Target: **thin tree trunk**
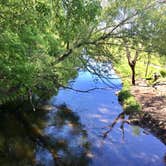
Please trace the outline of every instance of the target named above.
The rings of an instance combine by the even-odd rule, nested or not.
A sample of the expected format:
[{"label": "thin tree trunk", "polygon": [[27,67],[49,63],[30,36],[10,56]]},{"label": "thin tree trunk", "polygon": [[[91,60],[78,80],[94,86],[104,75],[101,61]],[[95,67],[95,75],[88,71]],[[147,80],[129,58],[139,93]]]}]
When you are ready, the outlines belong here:
[{"label": "thin tree trunk", "polygon": [[130,68],[131,66],[132,76],[132,85],[135,85],[135,65],[131,65]]},{"label": "thin tree trunk", "polygon": [[128,62],[129,67],[130,65],[132,76],[132,81],[131,79],[132,85],[135,85],[135,66],[137,61],[138,55],[139,55],[137,50],[136,49],[135,55],[133,60],[132,61],[131,54],[131,53],[126,42],[125,41],[126,55]]}]

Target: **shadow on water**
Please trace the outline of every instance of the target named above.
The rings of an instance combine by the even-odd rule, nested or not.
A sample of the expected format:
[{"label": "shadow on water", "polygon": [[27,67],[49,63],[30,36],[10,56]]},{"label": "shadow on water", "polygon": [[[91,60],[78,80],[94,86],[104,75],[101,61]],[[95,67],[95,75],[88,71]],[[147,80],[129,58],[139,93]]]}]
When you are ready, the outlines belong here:
[{"label": "shadow on water", "polygon": [[30,139],[29,140],[29,135],[25,130],[24,126],[20,124],[13,113],[9,112],[1,112],[0,115],[0,165],[5,166],[10,166],[33,165],[35,160],[35,155],[34,151],[35,147],[35,143]]},{"label": "shadow on water", "polygon": [[66,166],[71,165],[89,165],[90,161],[90,157],[88,156],[90,147],[90,143],[87,138],[87,133],[83,126],[80,122],[79,116],[70,109],[63,105],[56,107],[52,107],[52,109],[48,111],[47,109],[43,110],[38,110],[35,112],[31,110],[31,107],[27,108],[27,103],[21,107],[25,108],[25,112],[15,110],[13,111],[9,111],[5,110],[0,112],[0,165],[5,166],[24,166],[28,165],[43,166],[41,165],[47,166],[62,165]]},{"label": "shadow on water", "polygon": [[[60,160],[60,165],[86,165],[90,162],[90,158],[88,156],[89,151],[90,147],[90,142],[88,142],[87,135],[88,137],[86,130],[84,130],[84,126],[80,123],[80,119],[78,115],[64,105],[60,105],[53,110],[47,114],[48,122],[47,126],[43,130],[45,135],[49,136],[49,137],[55,146],[58,155],[61,161]],[[41,157],[40,153],[43,153],[40,148],[37,154],[38,163],[43,162],[40,157]]]}]

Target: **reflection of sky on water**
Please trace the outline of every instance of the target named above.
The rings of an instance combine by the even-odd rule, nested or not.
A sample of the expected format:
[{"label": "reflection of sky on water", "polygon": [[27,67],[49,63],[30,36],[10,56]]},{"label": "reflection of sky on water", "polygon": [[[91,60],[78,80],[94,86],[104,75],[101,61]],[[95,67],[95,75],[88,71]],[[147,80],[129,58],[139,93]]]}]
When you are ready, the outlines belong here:
[{"label": "reflection of sky on water", "polygon": [[[45,133],[56,140],[60,140],[66,142],[69,152],[64,151],[67,149],[59,148],[59,154],[63,154],[65,153],[74,157],[78,156],[77,151],[82,156],[86,155],[86,157],[90,158],[92,162],[85,162],[87,163],[80,162],[80,157],[77,162],[78,165],[108,166],[113,165],[120,166],[124,165],[133,166],[159,166],[164,165],[163,161],[163,157],[166,150],[165,146],[156,138],[148,133],[148,135],[143,132],[144,130],[136,126],[132,126],[125,124],[124,131],[124,141],[123,138],[122,131],[120,128],[120,123],[118,123],[108,135],[107,139],[103,139],[102,134],[108,129],[108,125],[111,124],[118,114],[122,111],[122,107],[119,105],[115,91],[121,89],[121,81],[117,78],[110,80],[113,82],[112,86],[114,89],[109,88],[105,89],[97,89],[93,91],[86,93],[80,93],[72,90],[66,89],[60,89],[58,95],[53,97],[51,100],[51,104],[54,105],[66,104],[72,111],[73,120],[69,117],[66,121],[64,115],[58,115],[56,110],[48,113],[48,126],[44,130]],[[72,84],[72,88],[82,90],[87,90],[95,87],[102,88],[107,87],[102,81],[95,76],[85,71],[80,71],[78,76]],[[86,148],[86,144],[89,144],[90,149]],[[62,124],[61,126],[58,126],[58,123]],[[62,123],[61,118],[64,118]]]},{"label": "reflection of sky on water", "polygon": [[52,155],[48,150],[39,146],[38,148],[37,146],[38,152],[37,154],[36,152],[36,161],[38,164],[38,165],[42,164],[40,165],[51,166],[55,166],[54,163]]},{"label": "reflection of sky on water", "polygon": [[109,70],[108,70],[110,78],[111,76],[112,78],[113,79],[108,79],[104,78],[107,77],[107,73],[101,74],[104,76],[100,78],[98,76],[94,75],[93,76],[90,72],[86,71],[80,71],[78,77],[75,79],[74,88],[78,88],[82,90],[85,90],[96,87],[101,88],[108,87],[108,85],[114,90],[116,90],[120,88],[121,86],[121,80],[117,78],[119,77],[116,75],[115,75],[114,71],[109,72]]}]

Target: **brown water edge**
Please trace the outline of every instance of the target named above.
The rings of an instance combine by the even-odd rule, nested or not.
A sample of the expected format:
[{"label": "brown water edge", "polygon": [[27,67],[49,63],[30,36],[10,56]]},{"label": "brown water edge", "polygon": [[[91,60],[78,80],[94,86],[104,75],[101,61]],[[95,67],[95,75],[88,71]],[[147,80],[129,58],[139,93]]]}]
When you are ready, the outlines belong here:
[{"label": "brown water edge", "polygon": [[146,128],[150,131],[156,136],[161,139],[161,140],[165,145],[166,143],[166,85],[159,85],[156,87],[144,86],[139,82],[140,83],[136,86],[131,87],[131,92],[132,94],[141,105],[142,109],[141,114],[141,116],[139,116],[139,120],[138,123],[141,127]]},{"label": "brown water edge", "polygon": [[163,122],[162,124],[157,118],[157,120],[149,114],[145,112],[141,111],[131,112],[126,112],[124,111],[119,114],[109,126],[109,128],[103,135],[104,139],[110,133],[116,124],[120,122],[121,123],[120,127],[122,131],[123,134],[124,132],[124,125],[126,124],[135,125],[139,126],[147,131],[147,133],[151,133],[153,135],[158,138],[166,145],[166,133],[165,126],[163,126]]}]

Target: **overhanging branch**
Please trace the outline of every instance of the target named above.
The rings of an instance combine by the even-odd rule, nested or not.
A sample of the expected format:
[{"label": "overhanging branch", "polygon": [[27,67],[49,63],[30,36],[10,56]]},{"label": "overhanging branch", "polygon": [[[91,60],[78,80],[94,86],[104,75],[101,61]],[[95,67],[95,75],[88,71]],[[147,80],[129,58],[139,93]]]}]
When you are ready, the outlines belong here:
[{"label": "overhanging branch", "polygon": [[[111,37],[112,34],[113,36],[113,32],[119,28],[119,27],[123,25],[130,20],[139,14],[139,11],[135,11],[137,12],[133,13],[133,15],[129,16],[113,27],[113,29],[109,32],[101,36],[94,40],[90,41],[84,41],[77,44],[72,48],[68,49],[61,57],[59,57],[57,61],[58,61],[58,63],[64,60],[71,55],[74,49],[82,47],[86,45],[88,45],[92,44],[97,45],[100,41],[105,40]],[[152,7],[153,7],[155,3],[160,3],[160,1],[153,1],[152,3],[148,4],[146,4],[148,5],[144,7],[146,8],[143,8],[143,11],[147,10]]]}]

